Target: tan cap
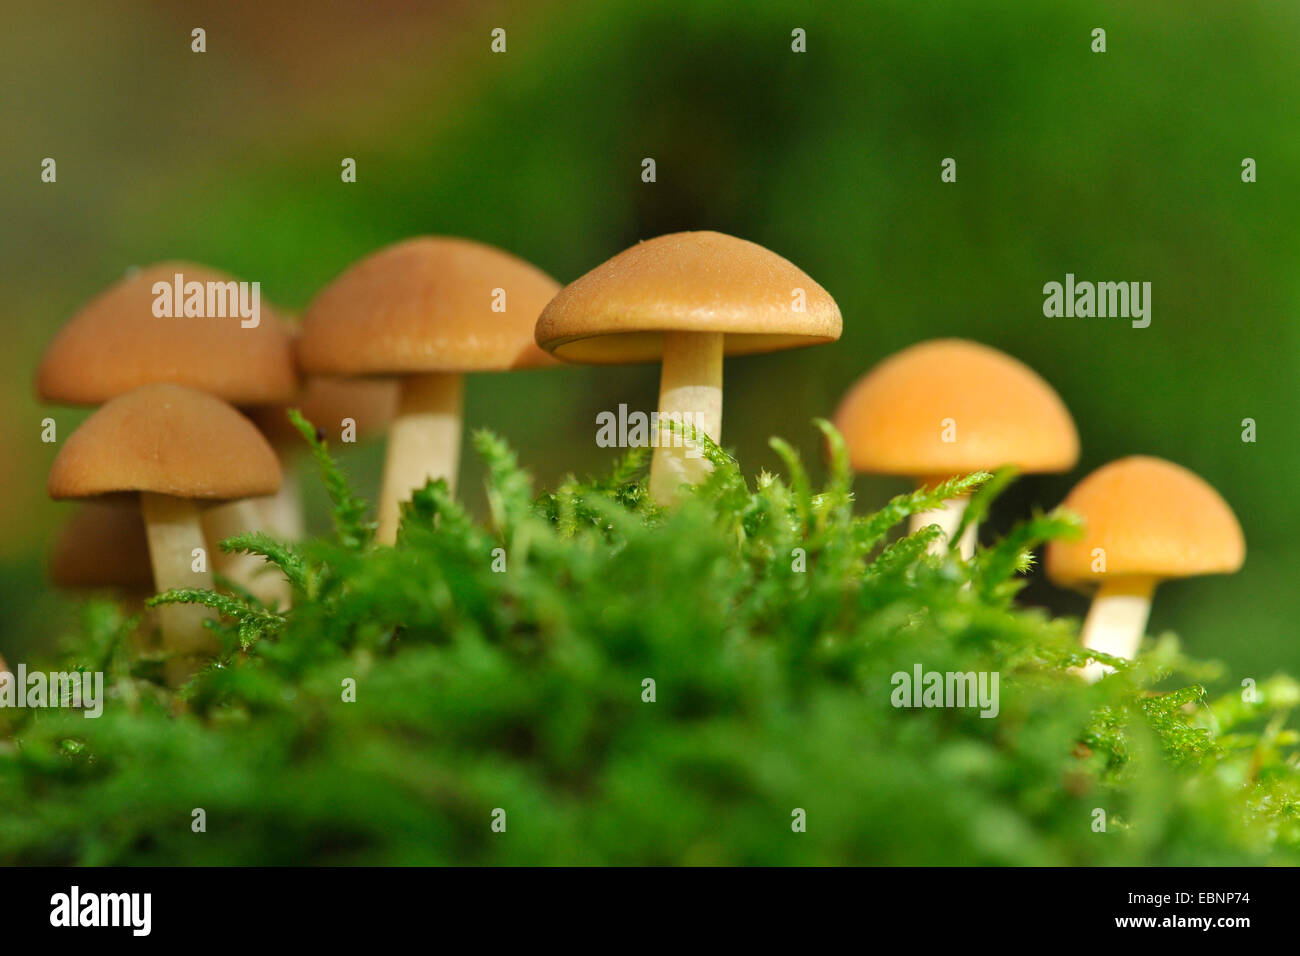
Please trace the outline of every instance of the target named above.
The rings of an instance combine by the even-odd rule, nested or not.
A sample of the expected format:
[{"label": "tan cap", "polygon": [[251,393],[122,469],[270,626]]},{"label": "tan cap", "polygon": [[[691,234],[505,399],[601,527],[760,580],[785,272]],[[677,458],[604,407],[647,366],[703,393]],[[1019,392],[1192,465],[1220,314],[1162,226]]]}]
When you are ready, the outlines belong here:
[{"label": "tan cap", "polygon": [[[1155,457],[1133,456],[1106,464],[1083,479],[1070,493],[1061,506],[1084,517],[1086,530],[1080,541],[1051,541],[1046,552],[1046,571],[1052,580],[1066,587],[1086,587],[1102,577],[1153,577],[1159,579],[1234,572],[1243,564],[1245,552],[1244,534],[1231,508],[1209,484],[1182,466]],[[1094,548],[1104,551],[1105,572],[1094,571]]]},{"label": "tan cap", "polygon": [[1078,434],[1068,410],[1052,387],[1025,364],[991,347],[965,340],[947,339],[918,343],[884,360],[855,382],[837,408],[833,422],[848,443],[852,467],[863,472],[936,479],[1010,465],[1025,473],[1067,471],[1079,458]]},{"label": "tan cap", "polygon": [[[299,356],[304,370],[314,374],[356,376],[412,373],[492,371],[535,367],[554,363],[533,342],[532,331],[538,315],[559,287],[555,281],[534,266],[497,248],[461,238],[419,237],[385,247],[354,264],[319,293],[304,314]],[[498,289],[503,290],[505,311],[492,311]]]},{"label": "tan cap", "polygon": [[47,487],[52,498],[61,499],[133,492],[152,492],[175,497],[216,501],[275,494],[281,483],[281,470],[273,450],[252,422],[226,403],[206,393],[174,385],[145,385],[109,402],[92,414],[65,442],[54,460]]},{"label": "tan cap", "polygon": [[[838,340],[842,330],[841,314],[830,294],[791,262],[755,243],[715,232],[704,231],[670,234],[643,241],[607,261],[565,287],[545,309],[535,328],[538,345],[567,361],[600,364],[617,364],[660,359],[664,332],[724,333],[725,355],[760,353]],[[795,310],[801,289],[803,310]]]},{"label": "tan cap", "polygon": [[108,501],[90,501],[80,507],[59,532],[50,554],[49,567],[50,578],[57,585],[68,588],[90,588],[109,587],[127,590],[152,590],[153,576],[143,518],[137,504]]},{"label": "tan cap", "polygon": [[274,445],[307,446],[288,418],[288,408],[298,408],[306,419],[324,432],[329,442],[339,442],[341,435],[341,423],[346,417],[355,420],[357,437],[379,431],[388,425],[397,410],[399,389],[396,381],[387,379],[316,377],[308,378],[298,399],[285,405],[265,406],[245,410],[250,418]]},{"label": "tan cap", "polygon": [[223,273],[190,262],[166,262],[145,267],[107,289],[65,324],[46,351],[38,368],[36,386],[41,401],[88,405],[100,404],[141,385],[166,382],[201,389],[240,406],[290,400],[297,386],[290,336],[267,304],[260,304],[258,326],[243,328],[241,317],[161,317],[154,315],[155,282],[174,287],[176,274],[183,276],[183,283],[229,283],[238,281]]}]

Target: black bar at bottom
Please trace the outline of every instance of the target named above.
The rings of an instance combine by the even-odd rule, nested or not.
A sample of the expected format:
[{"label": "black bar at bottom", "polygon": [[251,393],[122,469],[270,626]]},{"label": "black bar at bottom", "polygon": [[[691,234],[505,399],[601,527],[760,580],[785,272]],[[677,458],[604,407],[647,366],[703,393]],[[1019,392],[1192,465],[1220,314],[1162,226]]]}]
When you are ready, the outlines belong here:
[{"label": "black bar at bottom", "polygon": [[421,941],[499,942],[515,934],[531,942],[597,943],[640,938],[726,938],[731,944],[749,938],[769,942],[773,932],[807,934],[809,943],[834,930],[861,940],[879,932],[929,945],[947,940],[975,942],[1047,931],[1069,940],[1127,936],[1181,943],[1193,935],[1227,942],[1259,930],[1278,932],[1292,924],[1295,911],[1294,872],[1282,869],[968,869],[782,870],[556,869],[14,869],[0,870],[5,942],[34,938],[77,942],[238,944],[371,942],[408,934]]}]

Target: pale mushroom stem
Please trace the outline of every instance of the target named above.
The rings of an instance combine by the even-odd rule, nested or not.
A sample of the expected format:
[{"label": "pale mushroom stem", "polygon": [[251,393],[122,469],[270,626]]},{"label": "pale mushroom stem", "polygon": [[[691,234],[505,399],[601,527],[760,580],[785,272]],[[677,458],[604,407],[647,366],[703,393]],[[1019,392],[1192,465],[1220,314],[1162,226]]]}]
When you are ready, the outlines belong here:
[{"label": "pale mushroom stem", "polygon": [[[145,492],[140,496],[156,590],[160,593],[173,589],[212,588],[213,574],[206,560],[200,566],[203,570],[195,571],[195,549],[206,549],[199,509],[191,500]],[[168,680],[174,684],[183,681],[194,668],[193,657],[214,650],[215,642],[203,626],[203,620],[215,618],[214,612],[200,605],[168,604],[156,608],[163,648],[176,656],[167,665]]]},{"label": "pale mushroom stem", "polygon": [[268,530],[260,499],[242,499],[208,508],[202,515],[202,527],[209,546],[209,553],[214,570],[267,605],[277,605],[282,609],[289,608],[291,597],[290,585],[284,575],[261,556],[239,552],[228,553],[219,548],[222,541],[237,535]]},{"label": "pale mushroom stem", "polygon": [[299,475],[295,466],[295,450],[277,448],[277,455],[281,462],[283,475],[281,487],[276,494],[260,499],[258,503],[261,509],[263,526],[271,536],[281,541],[292,543],[301,540],[305,536],[305,531]]},{"label": "pale mushroom stem", "polygon": [[378,515],[379,523],[376,539],[381,545],[395,544],[400,520],[400,504],[410,499],[413,491],[420,489],[431,479],[444,478],[451,493],[455,492],[461,436],[463,400],[463,376],[459,373],[429,373],[407,376],[402,380],[398,411],[390,426]]},{"label": "pale mushroom stem", "polygon": [[669,505],[675,500],[683,484],[699,484],[712,472],[712,465],[693,442],[682,440],[682,425],[693,426],[715,442],[720,442],[722,414],[723,333],[671,332],[664,335],[658,414],[661,422],[667,417],[679,425],[675,431],[660,425],[652,458],[648,489],[653,500],[660,505]]},{"label": "pale mushroom stem", "polygon": [[[1084,647],[1127,659],[1134,658],[1145,630],[1156,580],[1144,577],[1131,577],[1103,583],[1095,595],[1081,633],[1081,641]],[[1076,670],[1091,684],[1115,670],[1094,660]]]},{"label": "pale mushroom stem", "polygon": [[[944,555],[948,550],[950,541],[960,524],[969,501],[966,496],[946,500],[940,509],[913,514],[910,519],[909,532],[914,533],[929,525],[938,524],[943,531],[942,537],[932,540],[927,550],[933,555]],[[962,559],[968,560],[973,556],[977,535],[976,522],[972,521],[967,527],[958,544],[958,549]]]}]

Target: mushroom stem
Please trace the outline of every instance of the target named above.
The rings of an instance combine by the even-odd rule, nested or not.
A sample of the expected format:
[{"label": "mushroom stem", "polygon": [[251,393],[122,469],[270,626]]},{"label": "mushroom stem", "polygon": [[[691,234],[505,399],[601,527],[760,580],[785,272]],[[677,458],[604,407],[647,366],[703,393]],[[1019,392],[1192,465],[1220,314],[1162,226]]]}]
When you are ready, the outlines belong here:
[{"label": "mushroom stem", "polygon": [[285,542],[300,541],[304,536],[304,522],[299,475],[295,466],[294,454],[286,449],[276,449],[281,463],[283,475],[281,487],[277,493],[259,500],[263,526],[271,536]]},{"label": "mushroom stem", "polygon": [[400,520],[400,503],[410,499],[413,491],[420,489],[431,479],[445,478],[450,493],[455,492],[461,436],[463,397],[463,376],[459,373],[427,373],[407,376],[402,379],[398,411],[390,426],[378,514],[379,524],[376,538],[380,544],[391,545],[395,544]]},{"label": "mushroom stem", "polygon": [[208,544],[212,567],[219,573],[266,604],[275,604],[286,609],[290,602],[290,586],[284,575],[261,556],[239,552],[229,553],[222,550],[219,545],[225,539],[242,534],[267,530],[261,499],[241,499],[208,508],[202,515],[202,526]]},{"label": "mushroom stem", "polygon": [[668,417],[678,423],[679,429],[674,432],[660,425],[652,458],[648,489],[653,500],[660,505],[669,505],[675,500],[682,485],[702,483],[712,470],[712,465],[693,441],[682,441],[681,425],[692,426],[716,442],[720,442],[722,413],[723,333],[670,332],[664,334],[658,414],[661,421]]},{"label": "mushroom stem", "polygon": [[[931,542],[928,549],[930,554],[941,555],[947,552],[952,536],[959,526],[969,501],[968,497],[963,496],[946,500],[941,508],[914,514],[910,517],[909,532],[914,533],[931,524],[939,525],[943,533],[942,537]],[[958,544],[958,550],[963,560],[968,560],[973,556],[977,534],[976,522],[972,521],[967,527]]]},{"label": "mushroom stem", "polygon": [[[156,591],[160,593],[173,589],[212,588],[213,575],[205,561],[201,571],[194,571],[195,549],[206,549],[199,509],[191,500],[142,491],[141,502]],[[178,657],[168,664],[168,680],[178,684],[193,668],[192,657],[214,650],[214,643],[202,622],[215,617],[215,613],[202,605],[168,604],[156,608],[163,648]]]},{"label": "mushroom stem", "polygon": [[[1127,659],[1135,657],[1146,626],[1156,581],[1148,577],[1128,577],[1102,583],[1093,600],[1081,633],[1081,641],[1084,647]],[[1076,670],[1091,684],[1115,669],[1094,660]]]}]

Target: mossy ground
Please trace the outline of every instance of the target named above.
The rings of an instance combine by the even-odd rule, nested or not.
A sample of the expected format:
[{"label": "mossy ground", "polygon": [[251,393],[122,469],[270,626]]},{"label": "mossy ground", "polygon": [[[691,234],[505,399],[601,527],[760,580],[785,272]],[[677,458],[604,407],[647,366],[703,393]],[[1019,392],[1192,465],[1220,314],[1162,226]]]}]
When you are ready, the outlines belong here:
[{"label": "mossy ground", "polygon": [[[97,721],[69,711],[0,711],[0,862],[110,864],[586,863],[791,864],[1167,864],[1293,862],[1300,856],[1300,788],[1296,733],[1284,726],[1300,688],[1285,675],[1266,681],[1250,703],[1235,689],[1218,701],[1205,696],[1216,667],[1183,659],[1172,636],[1157,638],[1139,663],[1093,686],[1076,679],[1077,624],[1015,603],[1035,546],[1075,528],[1068,514],[1035,515],[967,562],[925,553],[932,531],[887,542],[894,525],[955,491],[977,489],[970,512],[978,517],[1010,475],[976,475],[856,516],[839,436],[826,427],[832,459],[827,487],[815,493],[797,457],[778,440],[788,475],[746,482],[736,463],[714,448],[715,476],[671,511],[656,510],[644,497],[644,454],[633,452],[600,481],[572,481],[537,497],[508,449],[488,432],[474,440],[489,469],[490,522],[480,526],[435,482],[414,497],[396,549],[373,547],[366,504],[356,499],[322,447],[315,448],[334,504],[335,537],[287,547],[254,536],[231,544],[267,552],[292,579],[295,605],[284,615],[231,592],[171,594],[221,609],[222,656],[176,694],[160,685],[161,657],[132,650],[133,621],[114,603],[88,603],[82,632],[68,638],[68,666],[105,671],[110,698]],[[895,709],[891,676],[920,664],[928,671],[998,672],[1001,710],[992,720],[971,709]],[[192,831],[193,809],[206,811],[206,833]],[[806,833],[791,829],[796,809],[806,813]],[[496,809],[505,810],[505,833],[491,827]],[[355,680],[356,702],[344,701],[346,680]]]}]

